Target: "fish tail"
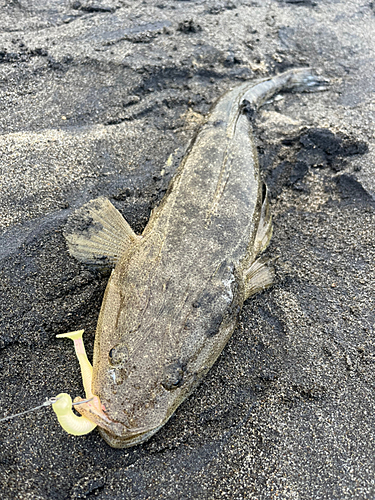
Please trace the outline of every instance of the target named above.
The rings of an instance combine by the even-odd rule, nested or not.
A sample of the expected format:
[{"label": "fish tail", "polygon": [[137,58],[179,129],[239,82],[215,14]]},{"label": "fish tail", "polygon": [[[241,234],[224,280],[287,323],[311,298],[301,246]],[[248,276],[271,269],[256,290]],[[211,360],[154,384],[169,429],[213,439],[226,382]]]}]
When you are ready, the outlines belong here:
[{"label": "fish tail", "polygon": [[305,67],[307,68],[296,68],[278,75],[274,79],[276,86],[280,86],[280,90],[298,92],[309,92],[322,91],[327,89],[329,84],[329,80],[317,74],[315,70]]},{"label": "fish tail", "polygon": [[266,101],[279,92],[309,92],[322,91],[328,89],[329,80],[319,75],[311,68],[296,68],[279,74],[271,78],[263,80],[250,87],[242,96],[243,103],[246,103],[246,111],[252,110],[253,112]]}]

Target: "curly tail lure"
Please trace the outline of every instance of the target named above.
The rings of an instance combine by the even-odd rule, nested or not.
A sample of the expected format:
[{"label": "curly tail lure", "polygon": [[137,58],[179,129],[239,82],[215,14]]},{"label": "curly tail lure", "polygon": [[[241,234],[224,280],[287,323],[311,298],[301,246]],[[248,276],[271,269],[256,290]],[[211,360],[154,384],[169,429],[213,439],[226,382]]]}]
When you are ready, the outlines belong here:
[{"label": "curly tail lure", "polygon": [[[84,435],[90,433],[98,424],[82,416],[79,417],[73,413],[72,406],[72,400],[69,394],[65,393],[61,393],[56,398],[56,402],[51,405],[57,416],[59,423],[67,433],[74,435]],[[57,335],[57,338],[69,338],[73,340],[76,354],[80,365],[82,377],[86,398],[92,400],[87,404],[91,405],[97,409],[100,408],[100,402],[98,397],[93,395],[91,391],[92,374],[93,368],[87,357],[82,338],[83,330]]]},{"label": "curly tail lure", "polygon": [[90,433],[98,424],[82,416],[79,417],[73,413],[72,407],[81,404],[86,403],[98,412],[102,413],[100,402],[98,397],[93,395],[91,391],[92,373],[93,368],[87,357],[82,338],[83,330],[57,335],[58,338],[70,338],[74,342],[76,354],[80,365],[83,384],[86,396],[86,399],[77,398],[73,404],[70,394],[65,393],[61,393],[54,397],[49,398],[42,404],[22,412],[5,417],[0,419],[0,422],[6,421],[49,406],[52,406],[60,424],[67,433],[78,436]]}]

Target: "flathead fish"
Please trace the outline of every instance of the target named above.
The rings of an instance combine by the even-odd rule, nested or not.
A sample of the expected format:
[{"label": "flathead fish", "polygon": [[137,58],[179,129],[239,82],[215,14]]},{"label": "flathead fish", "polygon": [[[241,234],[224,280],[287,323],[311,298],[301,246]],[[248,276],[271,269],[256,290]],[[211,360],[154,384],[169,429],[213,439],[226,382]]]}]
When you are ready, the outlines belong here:
[{"label": "flathead fish", "polygon": [[245,300],[272,284],[273,266],[259,255],[265,250],[271,238],[272,226],[266,187],[261,180],[251,124],[256,109],[274,94],[283,90],[320,90],[322,81],[305,68],[286,72],[269,79],[245,82],[224,94],[213,107],[182,161],[159,207],[154,210],[142,235],[136,235],[121,215],[107,199],[99,198],[83,206],[73,217],[65,232],[71,255],[89,264],[114,266],[105,293],[97,326],[92,368],[85,355],[80,332],[65,335],[75,340],[76,351],[81,364],[87,401],[76,406],[82,417],[72,414],[70,396],[60,395],[54,407],[61,423],[68,432],[79,434],[88,432],[97,425],[103,438],[114,448],[128,447],[144,442],[166,423],[176,409],[194,390],[221,353],[236,326],[238,315]]}]

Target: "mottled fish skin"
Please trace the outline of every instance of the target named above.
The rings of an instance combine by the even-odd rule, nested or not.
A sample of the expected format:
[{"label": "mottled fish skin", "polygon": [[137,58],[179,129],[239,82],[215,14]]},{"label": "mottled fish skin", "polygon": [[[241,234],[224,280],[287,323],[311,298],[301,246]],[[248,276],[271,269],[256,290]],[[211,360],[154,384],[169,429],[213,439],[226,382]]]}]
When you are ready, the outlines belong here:
[{"label": "mottled fish skin", "polygon": [[[307,69],[286,72],[272,79],[244,83],[226,93],[216,103],[186,154],[160,206],[154,211],[142,236],[131,243],[121,257],[111,275],[104,297],[95,338],[92,391],[100,400],[113,425],[98,422],[102,436],[113,447],[128,447],[145,441],[164,425],[181,402],[192,392],[220,354],[235,328],[239,312],[247,297],[271,283],[269,271],[264,280],[258,270],[267,266],[260,262],[252,274],[249,270],[260,252],[266,247],[271,235],[271,225],[265,192],[260,177],[256,149],[252,134],[251,115],[262,102],[280,90],[289,89],[305,90],[320,84]],[[76,408],[89,419],[84,404]]]}]

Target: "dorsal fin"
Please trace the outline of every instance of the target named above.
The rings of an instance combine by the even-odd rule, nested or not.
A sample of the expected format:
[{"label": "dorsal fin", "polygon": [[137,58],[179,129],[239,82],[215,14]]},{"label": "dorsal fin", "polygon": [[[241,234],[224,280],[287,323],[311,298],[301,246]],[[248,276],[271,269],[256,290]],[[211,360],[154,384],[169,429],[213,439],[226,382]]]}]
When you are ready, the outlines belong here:
[{"label": "dorsal fin", "polygon": [[64,235],[67,241],[69,249],[69,253],[78,260],[88,264],[106,267],[115,265],[120,257],[124,254],[131,244],[140,238],[134,232],[120,213],[112,204],[109,200],[102,196],[87,203],[73,213],[70,217],[64,231]]}]

